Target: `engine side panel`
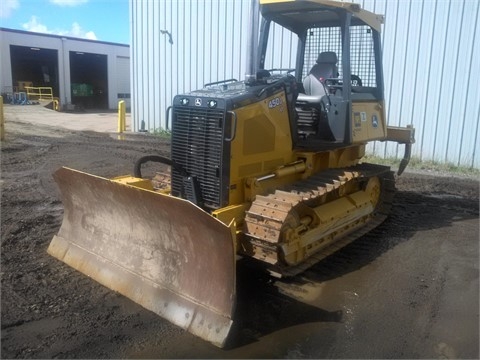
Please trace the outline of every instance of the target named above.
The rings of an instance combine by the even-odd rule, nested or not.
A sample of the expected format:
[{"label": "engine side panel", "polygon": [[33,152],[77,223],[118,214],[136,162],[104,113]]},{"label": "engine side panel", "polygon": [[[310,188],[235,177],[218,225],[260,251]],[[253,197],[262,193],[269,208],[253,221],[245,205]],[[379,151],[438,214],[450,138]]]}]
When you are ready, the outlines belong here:
[{"label": "engine side panel", "polygon": [[230,173],[230,204],[238,204],[245,201],[244,186],[245,179],[260,176],[273,171],[277,168],[294,160],[294,154],[292,150],[292,138],[290,130],[289,115],[284,91],[279,91],[271,96],[235,110],[237,118],[236,138],[231,142]]}]

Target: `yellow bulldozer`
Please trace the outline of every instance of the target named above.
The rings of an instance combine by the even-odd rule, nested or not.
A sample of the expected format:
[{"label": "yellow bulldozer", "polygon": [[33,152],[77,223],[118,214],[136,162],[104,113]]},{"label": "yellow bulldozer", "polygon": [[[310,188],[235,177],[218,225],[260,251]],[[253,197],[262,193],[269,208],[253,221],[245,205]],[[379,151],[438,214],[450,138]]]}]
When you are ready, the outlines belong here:
[{"label": "yellow bulldozer", "polygon": [[[409,160],[415,129],[386,126],[380,33],[383,17],[364,10],[358,4],[325,0],[262,0],[252,2],[246,76],[243,81],[229,80],[207,84],[202,89],[175,96],[166,116],[171,132],[171,157],[147,156],[136,161],[133,174],[109,179],[63,167],[53,174],[62,194],[64,217],[61,227],[48,248],[50,254],[109,288],[122,294],[171,322],[218,346],[224,346],[232,324],[236,300],[236,263],[239,258],[249,258],[274,276],[295,276],[380,224],[389,214],[395,189],[394,176],[389,167],[361,162],[367,143],[373,141],[393,141],[405,145],[405,155],[398,170],[401,174]],[[273,26],[280,26],[298,35],[295,69],[265,69],[265,60]],[[142,177],[142,165],[149,160],[170,165],[171,174],[159,183]]]}]

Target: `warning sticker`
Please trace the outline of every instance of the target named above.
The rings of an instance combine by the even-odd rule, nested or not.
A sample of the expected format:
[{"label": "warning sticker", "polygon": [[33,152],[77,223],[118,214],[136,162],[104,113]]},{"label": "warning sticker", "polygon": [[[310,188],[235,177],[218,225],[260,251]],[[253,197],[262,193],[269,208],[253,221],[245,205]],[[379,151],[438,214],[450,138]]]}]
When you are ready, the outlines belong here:
[{"label": "warning sticker", "polygon": [[361,127],[361,116],[359,112],[355,112],[354,115],[354,123],[355,127]]}]

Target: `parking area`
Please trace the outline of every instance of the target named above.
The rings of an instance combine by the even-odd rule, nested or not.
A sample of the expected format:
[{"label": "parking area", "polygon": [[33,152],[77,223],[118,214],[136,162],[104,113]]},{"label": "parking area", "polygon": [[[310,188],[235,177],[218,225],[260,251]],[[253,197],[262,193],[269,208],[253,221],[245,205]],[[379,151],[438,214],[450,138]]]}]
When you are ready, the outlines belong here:
[{"label": "parking area", "polygon": [[[64,128],[65,129],[81,131],[116,132],[118,121],[118,113],[113,111],[87,112],[56,112],[43,106],[47,103],[42,103],[35,105],[16,105],[4,104],[4,111],[6,122],[25,122],[33,124],[38,124]],[[126,115],[126,126],[128,132],[131,128],[131,118],[129,112]]]},{"label": "parking area", "polygon": [[62,223],[63,207],[52,173],[62,165],[101,176],[110,177],[131,173],[134,163],[140,156],[154,154],[169,156],[170,146],[169,139],[147,134],[128,134],[120,140],[116,134],[116,113],[59,113],[37,106],[5,106],[6,136],[1,147],[1,358],[441,358],[479,359],[479,179],[458,177],[452,174],[418,173],[409,170],[397,179],[397,191],[390,217],[377,228],[293,279],[277,280],[237,263],[237,298],[233,329],[228,349],[218,349],[102,286],[47,254],[46,249]]}]

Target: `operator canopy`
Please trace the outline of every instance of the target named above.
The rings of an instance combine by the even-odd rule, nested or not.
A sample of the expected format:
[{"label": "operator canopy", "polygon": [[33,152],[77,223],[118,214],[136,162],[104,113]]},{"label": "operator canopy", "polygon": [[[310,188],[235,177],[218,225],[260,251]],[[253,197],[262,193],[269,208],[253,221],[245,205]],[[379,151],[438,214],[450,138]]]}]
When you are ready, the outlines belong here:
[{"label": "operator canopy", "polygon": [[381,32],[381,25],[384,21],[383,15],[379,15],[362,9],[360,5],[355,3],[324,0],[260,0],[261,10],[263,17],[276,23],[298,34],[309,28],[316,27],[320,24],[323,26],[339,26],[342,21],[342,14],[349,11],[352,15],[352,25],[361,25],[365,24],[370,26],[377,31]]}]

